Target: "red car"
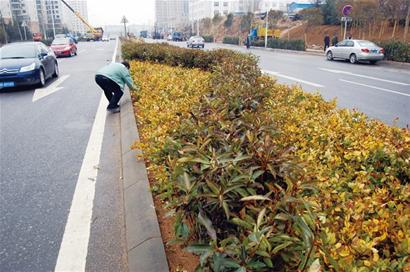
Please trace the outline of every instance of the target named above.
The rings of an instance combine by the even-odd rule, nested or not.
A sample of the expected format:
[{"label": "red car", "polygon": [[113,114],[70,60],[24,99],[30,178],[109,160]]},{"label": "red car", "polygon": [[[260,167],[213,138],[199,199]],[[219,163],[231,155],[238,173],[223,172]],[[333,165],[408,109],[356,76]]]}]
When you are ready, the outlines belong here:
[{"label": "red car", "polygon": [[51,48],[56,56],[58,57],[65,56],[69,56],[71,57],[77,55],[77,48],[73,40],[69,38],[55,38],[51,45]]}]

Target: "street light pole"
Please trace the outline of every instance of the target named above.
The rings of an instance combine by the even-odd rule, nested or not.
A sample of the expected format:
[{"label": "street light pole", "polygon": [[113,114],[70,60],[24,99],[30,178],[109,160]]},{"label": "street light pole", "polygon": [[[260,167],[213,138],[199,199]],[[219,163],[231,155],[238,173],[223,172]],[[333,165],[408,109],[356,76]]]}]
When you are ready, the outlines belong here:
[{"label": "street light pole", "polygon": [[[56,33],[55,29],[54,14],[54,6],[52,2],[51,3],[51,11],[50,9],[52,23],[53,33],[53,38],[55,38]],[[50,1],[48,1],[48,2],[50,6]]]},{"label": "street light pole", "polygon": [[268,34],[268,18],[269,12],[267,9],[265,19],[265,48],[267,48]]}]

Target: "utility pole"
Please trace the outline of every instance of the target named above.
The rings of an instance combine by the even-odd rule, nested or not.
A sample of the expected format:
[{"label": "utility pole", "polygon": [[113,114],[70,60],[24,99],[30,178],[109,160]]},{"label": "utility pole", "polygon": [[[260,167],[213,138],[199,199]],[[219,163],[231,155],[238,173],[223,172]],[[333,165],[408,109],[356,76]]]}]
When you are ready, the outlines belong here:
[{"label": "utility pole", "polygon": [[126,25],[128,22],[127,18],[124,16],[123,16],[121,20],[121,22],[124,26],[124,36],[126,39],[127,35],[127,30]]},{"label": "utility pole", "polygon": [[55,38],[56,34],[55,28],[54,13],[54,5],[50,0],[49,2],[48,0],[49,6],[51,2],[51,12],[50,10],[51,14],[52,25],[53,31],[53,38]]},{"label": "utility pole", "polygon": [[199,30],[199,25],[200,21],[198,18],[197,23],[197,34],[195,35],[199,36],[200,35]]},{"label": "utility pole", "polygon": [[27,40],[27,34],[26,29],[27,25],[26,21],[23,21],[21,26],[23,27],[25,40]]},{"label": "utility pole", "polygon": [[265,48],[267,48],[268,34],[268,24],[269,10],[266,11],[265,20]]}]

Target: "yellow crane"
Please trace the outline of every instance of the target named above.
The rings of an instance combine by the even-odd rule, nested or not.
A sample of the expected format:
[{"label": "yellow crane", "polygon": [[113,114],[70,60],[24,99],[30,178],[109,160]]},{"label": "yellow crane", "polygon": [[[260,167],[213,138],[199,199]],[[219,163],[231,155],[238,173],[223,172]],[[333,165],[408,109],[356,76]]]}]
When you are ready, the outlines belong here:
[{"label": "yellow crane", "polygon": [[90,24],[88,22],[85,18],[81,16],[81,14],[73,9],[65,0],[61,0],[62,3],[72,12],[89,28],[88,34],[89,32],[92,36],[92,39],[95,40],[101,40],[101,39],[103,35],[103,30],[101,27],[97,27],[95,28]]}]

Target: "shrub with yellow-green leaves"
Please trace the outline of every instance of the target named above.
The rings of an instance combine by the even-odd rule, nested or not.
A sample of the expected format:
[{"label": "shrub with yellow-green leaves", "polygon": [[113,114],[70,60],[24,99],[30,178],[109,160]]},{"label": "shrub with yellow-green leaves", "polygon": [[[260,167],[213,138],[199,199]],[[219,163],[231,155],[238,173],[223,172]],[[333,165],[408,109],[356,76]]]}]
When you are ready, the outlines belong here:
[{"label": "shrub with yellow-green leaves", "polygon": [[307,172],[314,174],[321,193],[311,198],[321,213],[321,227],[323,231],[322,243],[327,252],[322,252],[323,258],[334,265],[338,271],[396,271],[409,270],[410,235],[410,136],[407,130],[388,126],[378,121],[368,119],[364,114],[354,111],[336,109],[335,102],[326,102],[318,95],[308,94],[297,88],[292,89],[278,85],[268,101],[269,107],[268,113],[275,121],[282,134],[277,140],[293,149],[295,155],[305,162],[303,166]]},{"label": "shrub with yellow-green leaves", "polygon": [[[135,103],[144,152],[163,197],[177,213],[176,238],[190,245],[188,249],[200,255],[202,271],[300,271],[317,268],[319,257],[321,267],[327,271],[409,271],[410,237],[410,136],[407,130],[391,127],[377,121],[370,121],[364,114],[354,111],[336,109],[335,102],[326,102],[318,95],[305,93],[298,88],[279,85],[261,75],[252,57],[224,50],[210,53],[202,52],[208,62],[192,62],[191,51],[166,45],[140,45],[133,51],[139,59],[159,62],[174,66],[197,67],[204,71],[139,62],[132,62],[132,72],[137,83],[141,87]],[[176,59],[172,60],[171,51],[177,52]],[[219,56],[216,62],[210,56]]]}]

